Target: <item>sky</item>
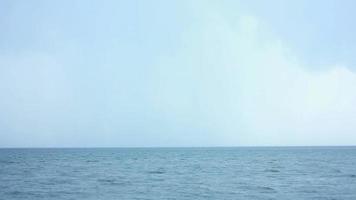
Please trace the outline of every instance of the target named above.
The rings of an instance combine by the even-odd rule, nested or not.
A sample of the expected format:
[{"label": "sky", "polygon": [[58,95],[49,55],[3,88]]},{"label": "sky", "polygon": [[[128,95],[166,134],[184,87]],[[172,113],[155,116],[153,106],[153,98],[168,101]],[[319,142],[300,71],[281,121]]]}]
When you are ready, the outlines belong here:
[{"label": "sky", "polygon": [[241,146],[356,145],[356,27],[354,23],[356,2],[352,0],[289,0],[252,1],[218,0],[214,1],[162,0],[118,0],[56,0],[50,1],[0,0],[0,147],[147,147],[170,146]]}]

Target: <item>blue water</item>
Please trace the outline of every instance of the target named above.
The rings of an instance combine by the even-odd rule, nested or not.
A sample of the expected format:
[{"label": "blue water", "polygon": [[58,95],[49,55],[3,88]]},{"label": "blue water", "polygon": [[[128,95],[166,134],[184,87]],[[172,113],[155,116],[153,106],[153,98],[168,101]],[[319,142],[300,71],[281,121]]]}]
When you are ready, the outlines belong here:
[{"label": "blue water", "polygon": [[120,200],[131,199],[221,199],[337,199],[356,200],[356,147],[340,147],[248,148],[132,148],[94,149],[0,149],[0,200],[25,199],[57,199],[61,200],[72,199],[100,199],[107,200],[116,199]]}]

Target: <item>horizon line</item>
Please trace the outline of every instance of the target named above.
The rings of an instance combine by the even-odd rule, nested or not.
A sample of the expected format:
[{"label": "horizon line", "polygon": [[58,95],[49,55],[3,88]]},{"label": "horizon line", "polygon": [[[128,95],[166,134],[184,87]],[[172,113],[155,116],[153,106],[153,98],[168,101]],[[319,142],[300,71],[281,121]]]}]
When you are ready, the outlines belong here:
[{"label": "horizon line", "polygon": [[224,145],[218,146],[57,146],[43,147],[45,146],[39,147],[0,147],[0,149],[116,149],[114,148],[121,149],[135,149],[146,148],[150,149],[159,148],[286,148],[311,147],[309,148],[318,147],[356,147],[356,143],[355,145],[246,145],[226,146],[222,146]]}]

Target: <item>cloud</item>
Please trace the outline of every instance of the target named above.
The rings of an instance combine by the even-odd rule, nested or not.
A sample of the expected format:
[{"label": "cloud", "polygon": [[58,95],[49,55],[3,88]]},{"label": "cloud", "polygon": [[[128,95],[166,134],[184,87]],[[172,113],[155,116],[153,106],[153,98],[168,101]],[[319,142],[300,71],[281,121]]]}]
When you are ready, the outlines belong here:
[{"label": "cloud", "polygon": [[[1,146],[190,146],[245,145],[343,145],[356,143],[356,106],[356,75],[345,66],[333,63],[318,71],[311,71],[312,67],[305,66],[304,58],[296,56],[292,49],[276,37],[263,20],[247,13],[238,13],[229,17],[220,7],[212,6],[204,2],[196,4],[189,1],[184,9],[186,17],[169,34],[169,45],[162,45],[160,26],[149,29],[151,35],[149,43],[161,45],[160,51],[149,48],[126,49],[133,42],[140,48],[137,38],[126,41],[125,45],[110,46],[109,42],[101,42],[102,38],[98,38],[99,48],[85,48],[97,46],[86,40],[68,40],[58,37],[56,42],[64,45],[53,47],[52,51],[38,50],[28,47],[19,52],[12,52],[0,56],[0,126]],[[96,49],[92,52],[89,50],[84,53],[80,49]],[[167,53],[161,53],[169,46]]]},{"label": "cloud", "polygon": [[175,56],[162,56],[158,62],[157,73],[162,75],[158,80],[163,87],[155,102],[160,105],[160,109],[172,115],[177,115],[171,119],[179,118],[180,113],[198,113],[193,120],[203,127],[208,126],[214,132],[206,135],[226,145],[317,145],[340,144],[355,144],[356,138],[354,121],[356,120],[356,109],[354,105],[356,101],[356,75],[346,67],[335,64],[323,71],[310,71],[308,67],[303,66],[303,59],[295,56],[292,50],[276,38],[263,22],[253,16],[240,16],[234,21],[225,17],[216,10],[207,8],[207,12],[197,12],[200,16],[199,26],[182,36],[182,48],[176,52]]}]

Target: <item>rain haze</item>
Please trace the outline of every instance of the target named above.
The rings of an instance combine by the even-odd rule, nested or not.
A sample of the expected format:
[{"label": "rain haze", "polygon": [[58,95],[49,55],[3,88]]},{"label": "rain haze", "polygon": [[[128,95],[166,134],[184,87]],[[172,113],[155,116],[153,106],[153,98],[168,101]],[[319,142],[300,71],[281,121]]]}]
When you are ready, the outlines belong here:
[{"label": "rain haze", "polygon": [[356,50],[355,1],[277,1],[184,1],[140,1],[40,1],[1,0],[0,5],[0,147],[96,147],[225,146],[356,145]]}]

